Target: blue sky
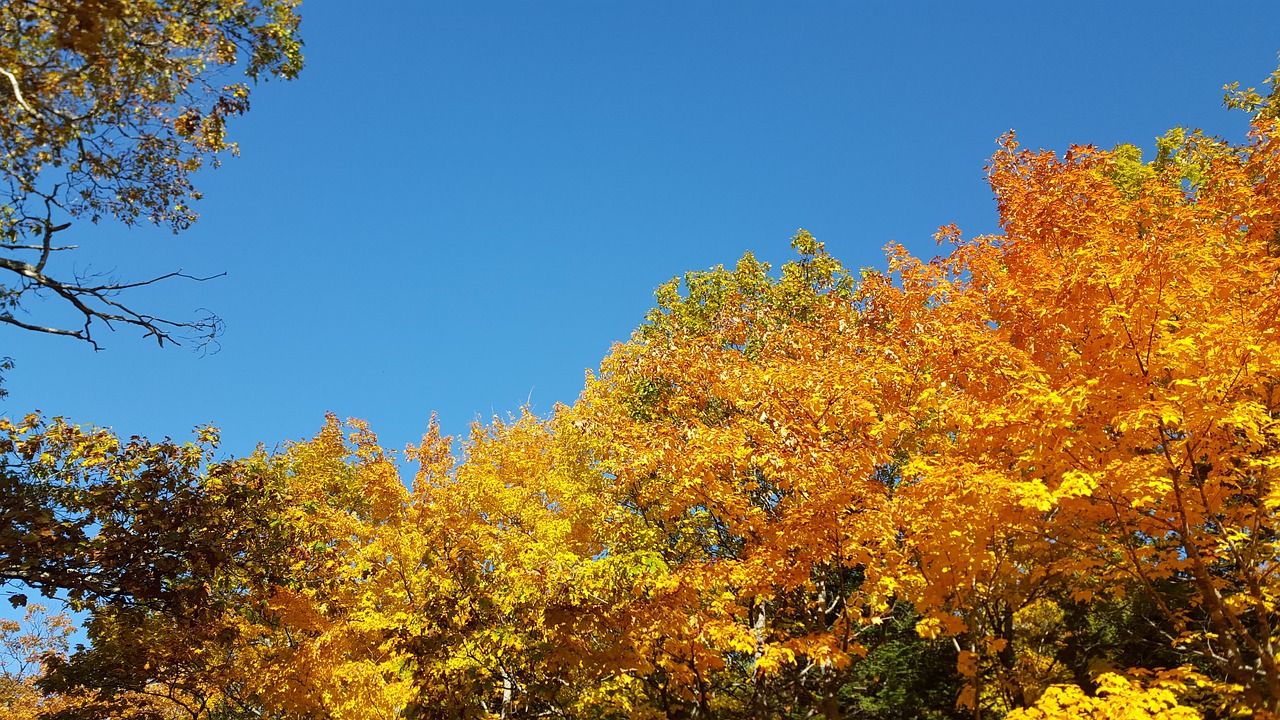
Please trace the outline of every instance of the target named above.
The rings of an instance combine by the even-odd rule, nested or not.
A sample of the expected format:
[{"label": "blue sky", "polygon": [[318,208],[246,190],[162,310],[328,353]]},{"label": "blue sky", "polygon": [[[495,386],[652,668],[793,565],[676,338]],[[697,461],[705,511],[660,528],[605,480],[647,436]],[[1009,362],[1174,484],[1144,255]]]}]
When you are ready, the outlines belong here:
[{"label": "blue sky", "polygon": [[134,294],[134,304],[177,318],[208,307],[227,322],[219,353],[201,356],[181,348],[160,350],[127,330],[103,336],[101,353],[70,340],[4,329],[0,353],[16,360],[0,412],[15,416],[36,409],[132,434],[183,438],[198,423],[218,424],[230,454],[311,436],[329,412],[368,419],[389,448],[417,440],[435,410],[447,432],[462,433],[473,419],[516,411],[527,401],[540,413],[577,396],[584,374],[639,323],[658,283],[687,270],[732,263],[746,250],[775,263],[787,260],[789,236],[804,226],[850,267],[883,266],[882,247],[893,240],[931,257],[935,228],[954,221],[968,234],[994,231],[994,204],[982,170],[1000,134],[1015,128],[1023,145],[1063,150],[1071,143],[1144,145],[1176,124],[1240,138],[1246,119],[1221,109],[1223,83],[1259,84],[1275,67],[1280,44],[1280,3],[1206,3],[1018,2],[1003,3],[705,2],[361,2],[310,1],[302,6],[308,65],[300,80],[258,87],[250,114],[232,126],[243,155],[202,176],[201,222],[185,234],[82,224],[69,232],[85,249],[75,263],[135,279],[176,269],[227,276],[207,283],[173,283]]}]

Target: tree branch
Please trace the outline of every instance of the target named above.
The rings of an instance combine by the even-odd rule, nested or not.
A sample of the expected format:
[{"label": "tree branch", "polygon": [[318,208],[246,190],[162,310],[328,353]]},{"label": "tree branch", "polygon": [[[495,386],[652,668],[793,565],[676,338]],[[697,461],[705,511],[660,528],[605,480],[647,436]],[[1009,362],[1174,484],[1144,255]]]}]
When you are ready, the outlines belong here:
[{"label": "tree branch", "polygon": [[15,97],[21,107],[33,114],[39,114],[25,99],[22,93],[16,76],[7,70],[0,68],[0,73],[9,79]]},{"label": "tree branch", "polygon": [[46,289],[55,293],[71,304],[84,318],[84,326],[79,331],[22,322],[10,312],[0,313],[0,321],[29,330],[81,339],[91,344],[96,350],[101,348],[92,338],[91,326],[96,319],[110,328],[115,321],[145,329],[144,337],[154,337],[162,348],[166,342],[178,345],[183,344],[175,335],[175,330],[193,330],[203,345],[213,341],[221,328],[221,320],[211,314],[193,322],[182,322],[167,320],[139,312],[111,297],[121,291],[147,286],[172,278],[183,278],[201,282],[219,277],[226,273],[203,277],[190,275],[179,270],[138,282],[88,285],[78,278],[74,283],[66,283],[49,276],[37,265],[10,258],[0,257],[0,269],[8,270],[24,278],[28,289]]}]

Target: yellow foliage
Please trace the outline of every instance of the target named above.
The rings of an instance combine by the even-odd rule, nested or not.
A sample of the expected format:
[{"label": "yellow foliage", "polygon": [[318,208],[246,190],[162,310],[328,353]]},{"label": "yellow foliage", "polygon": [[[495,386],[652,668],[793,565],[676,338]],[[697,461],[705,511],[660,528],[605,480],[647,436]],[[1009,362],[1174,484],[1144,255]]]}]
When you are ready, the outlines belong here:
[{"label": "yellow foliage", "polygon": [[1088,696],[1077,685],[1056,685],[1049,688],[1032,707],[1014,710],[1006,715],[1006,720],[1197,720],[1202,716],[1191,708],[1178,704],[1177,697],[1171,690],[1159,687],[1147,687],[1114,673],[1105,673],[1098,677],[1098,696]]}]

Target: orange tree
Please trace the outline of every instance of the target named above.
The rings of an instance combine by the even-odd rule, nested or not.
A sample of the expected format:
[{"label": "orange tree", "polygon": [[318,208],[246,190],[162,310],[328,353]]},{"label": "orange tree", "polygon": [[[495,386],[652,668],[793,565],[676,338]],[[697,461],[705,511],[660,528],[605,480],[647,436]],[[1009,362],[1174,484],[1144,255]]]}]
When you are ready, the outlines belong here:
[{"label": "orange tree", "polygon": [[966,686],[958,703],[978,714],[1025,706],[1062,681],[1093,686],[1091,668],[1123,662],[1136,672],[1178,668],[1180,686],[1205,708],[1275,712],[1280,706],[1275,646],[1277,403],[1280,132],[1260,97],[1236,99],[1262,109],[1242,146],[1178,131],[1161,140],[1156,159],[1144,165],[1132,148],[1075,147],[1063,156],[1021,151],[1011,136],[989,166],[1004,233],[965,241],[953,227],[938,236],[957,243],[950,255],[924,263],[893,247],[887,274],[868,273],[856,284],[803,232],[795,240],[804,257],[773,278],[749,256],[733,271],[697,272],[659,292],[660,307],[632,341],[615,349],[576,407],[603,441],[600,463],[618,503],[642,519],[672,572],[652,592],[665,607],[643,645],[654,661],[643,672],[656,703],[695,714],[731,713],[796,698],[834,718],[873,629],[904,601],[920,614],[919,634],[952,643]]},{"label": "orange tree", "polygon": [[[1209,674],[1224,704],[1276,712],[1280,705],[1275,649],[1275,473],[1278,445],[1277,344],[1277,183],[1280,137],[1274,120],[1260,116],[1247,145],[1234,147],[1195,135],[1170,134],[1155,164],[1137,167],[1130,153],[1076,147],[1064,157],[1020,151],[1010,137],[990,167],[1005,234],[961,243],[948,258],[926,266],[904,259],[897,267],[902,284],[879,283],[875,300],[892,319],[887,333],[915,346],[914,361],[934,373],[935,386],[917,415],[936,417],[936,430],[906,466],[902,506],[927,523],[908,535],[921,590],[918,600],[939,623],[971,634],[971,675],[986,654],[1001,659],[992,667],[1005,703],[1020,704],[1047,679],[1017,673],[1019,661],[1018,613],[1043,600],[1066,604],[1138,595],[1159,609],[1159,632],[1183,662]],[[946,537],[952,532],[965,539],[960,553]]]}]

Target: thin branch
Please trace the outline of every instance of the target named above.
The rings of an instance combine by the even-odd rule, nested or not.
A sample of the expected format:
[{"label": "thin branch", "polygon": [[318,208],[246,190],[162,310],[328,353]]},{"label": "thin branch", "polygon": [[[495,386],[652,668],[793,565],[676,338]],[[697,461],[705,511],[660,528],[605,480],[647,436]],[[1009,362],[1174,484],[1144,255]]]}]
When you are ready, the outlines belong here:
[{"label": "thin branch", "polygon": [[[0,244],[0,250],[45,250],[44,245],[20,245]],[[79,245],[70,245],[66,246],[52,246],[47,249],[51,252],[61,251],[78,249]]]},{"label": "thin branch", "polygon": [[64,223],[56,226],[52,224],[52,219],[53,207],[51,198],[46,197],[45,203],[46,209],[46,218],[43,224],[42,243],[42,249],[40,258],[35,267],[39,271],[43,272],[45,266],[52,251],[52,239],[55,234],[64,230],[70,227],[70,223]]},{"label": "thin branch", "polygon": [[22,322],[14,318],[8,313],[0,314],[0,322],[10,324],[28,330],[45,333],[72,337],[87,341],[97,350],[102,349],[90,338],[85,336],[79,331],[73,331],[57,328],[34,325]]},{"label": "thin branch", "polygon": [[[79,288],[87,292],[95,294],[102,293],[112,293],[123,290],[146,286],[165,280],[173,278],[179,278],[202,282],[226,276],[226,272],[203,277],[190,275],[178,270],[146,280],[130,283],[126,283],[95,286],[86,286]],[[112,305],[120,306],[112,301]]]}]

